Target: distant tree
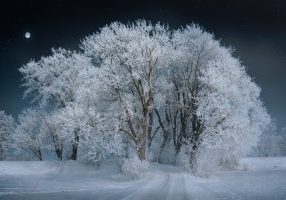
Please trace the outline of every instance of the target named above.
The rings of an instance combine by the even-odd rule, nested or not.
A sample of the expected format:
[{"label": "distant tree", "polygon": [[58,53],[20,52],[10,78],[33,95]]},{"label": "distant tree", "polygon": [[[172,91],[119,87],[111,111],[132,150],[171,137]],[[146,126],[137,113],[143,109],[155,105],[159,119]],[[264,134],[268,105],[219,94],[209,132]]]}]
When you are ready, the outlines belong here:
[{"label": "distant tree", "polygon": [[14,120],[12,116],[7,115],[4,111],[0,111],[0,160],[4,160],[9,149],[9,145],[11,145],[11,141],[12,135],[14,131]]},{"label": "distant tree", "polygon": [[280,154],[282,156],[286,156],[286,126],[285,126],[281,128],[279,144]]}]

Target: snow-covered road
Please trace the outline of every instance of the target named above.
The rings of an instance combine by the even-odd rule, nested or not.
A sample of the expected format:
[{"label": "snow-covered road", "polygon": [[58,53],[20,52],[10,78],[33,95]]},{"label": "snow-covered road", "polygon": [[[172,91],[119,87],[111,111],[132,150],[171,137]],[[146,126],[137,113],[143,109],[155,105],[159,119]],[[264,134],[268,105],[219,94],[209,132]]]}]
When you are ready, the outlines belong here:
[{"label": "snow-covered road", "polygon": [[[0,162],[0,200],[11,200],[15,199],[23,200],[27,199],[32,200],[66,200],[82,199],[103,200],[164,200],[185,200],[189,199],[208,200],[233,200],[231,199],[242,200],[264,200],[286,199],[286,169],[270,169],[250,171],[238,171],[220,172],[208,178],[198,178],[181,171],[177,168],[169,166],[165,167],[157,166],[153,166],[143,179],[133,180],[124,179],[124,176],[115,173],[107,174],[108,170],[104,172],[86,172],[86,168],[70,166],[58,171],[51,166],[38,166],[38,168],[33,165],[23,168],[17,166],[5,165]],[[20,170],[13,174],[11,170],[16,169]],[[77,170],[72,173],[67,173],[67,170]],[[35,173],[42,168],[43,173]]]}]

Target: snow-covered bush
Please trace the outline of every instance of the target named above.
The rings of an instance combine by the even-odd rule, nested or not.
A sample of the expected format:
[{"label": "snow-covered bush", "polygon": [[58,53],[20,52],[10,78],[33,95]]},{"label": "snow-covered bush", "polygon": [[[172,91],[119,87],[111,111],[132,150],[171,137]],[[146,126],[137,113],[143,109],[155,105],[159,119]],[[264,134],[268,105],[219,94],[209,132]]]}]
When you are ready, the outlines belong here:
[{"label": "snow-covered bush", "polygon": [[116,134],[98,133],[94,132],[96,133],[91,134],[88,136],[85,135],[85,138],[81,145],[82,148],[85,149],[86,154],[83,156],[90,161],[90,162],[99,164],[101,162],[109,158],[117,158],[122,156],[123,154],[123,147],[120,135]]},{"label": "snow-covered bush", "polygon": [[144,160],[140,160],[137,156],[133,156],[133,157],[128,159],[124,159],[121,168],[122,172],[134,178],[138,178],[143,177],[146,173],[150,165],[150,164],[148,161]]}]

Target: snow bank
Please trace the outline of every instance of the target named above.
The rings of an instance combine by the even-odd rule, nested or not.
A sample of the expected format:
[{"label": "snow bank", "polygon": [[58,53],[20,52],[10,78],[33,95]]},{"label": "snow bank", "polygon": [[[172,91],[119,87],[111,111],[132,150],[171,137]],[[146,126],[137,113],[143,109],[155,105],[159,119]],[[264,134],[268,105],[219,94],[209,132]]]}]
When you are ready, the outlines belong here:
[{"label": "snow bank", "polygon": [[22,175],[41,174],[45,174],[50,173],[54,171],[59,168],[59,163],[53,162],[30,161],[1,161],[0,164],[0,175]]},{"label": "snow bank", "polygon": [[140,160],[136,157],[128,159],[124,159],[123,163],[121,167],[123,173],[132,177],[133,178],[140,178],[144,177],[146,172],[148,169],[150,165],[151,164],[147,161],[142,161]]},{"label": "snow bank", "polygon": [[240,170],[265,170],[282,169],[286,169],[286,157],[248,157],[246,158],[242,158],[239,165],[237,169]]},{"label": "snow bank", "polygon": [[[132,160],[127,160],[121,165],[121,169],[117,162],[111,161],[107,161],[100,166],[99,168],[93,165],[88,165],[80,162],[74,161],[56,162],[58,161],[0,161],[0,176],[11,175],[28,175],[61,174],[80,175],[84,175],[88,176],[93,175],[97,177],[110,177],[112,176],[117,177],[120,173],[120,171],[126,174],[131,174],[140,177],[147,172],[157,170],[158,167],[163,171],[169,171],[170,166],[166,165],[160,165],[152,163],[150,168],[149,163],[145,163],[140,161],[131,159]],[[242,158],[236,170],[248,170],[252,171],[259,170],[265,170],[286,169],[286,157],[249,157],[245,158]],[[174,169],[178,170],[179,168],[171,166],[171,169]],[[180,171],[184,170],[180,168]]]},{"label": "snow bank", "polygon": [[52,174],[56,173],[65,174],[69,173],[70,174],[86,174],[95,173],[96,171],[94,166],[90,165],[86,165],[82,163],[74,161],[67,161],[63,162],[57,161],[1,161],[0,164],[0,175],[35,175]]}]

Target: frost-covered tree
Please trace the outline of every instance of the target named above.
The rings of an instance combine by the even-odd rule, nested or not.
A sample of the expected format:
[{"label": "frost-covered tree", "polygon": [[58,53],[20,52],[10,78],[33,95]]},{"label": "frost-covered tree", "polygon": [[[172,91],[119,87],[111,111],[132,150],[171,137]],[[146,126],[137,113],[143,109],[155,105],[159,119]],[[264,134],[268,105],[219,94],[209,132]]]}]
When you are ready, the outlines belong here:
[{"label": "frost-covered tree", "polygon": [[45,136],[41,130],[41,127],[43,123],[41,112],[37,108],[33,108],[31,109],[27,109],[23,111],[19,114],[17,122],[17,124],[14,136],[13,136],[17,146],[18,147],[25,151],[30,153],[40,160],[43,160],[43,150],[45,147],[45,141],[46,137]]},{"label": "frost-covered tree", "polygon": [[[54,150],[59,160],[68,159],[76,160],[78,157],[79,146],[86,150],[86,158],[100,160],[111,152],[115,153],[121,147],[115,140],[116,137],[109,137],[110,133],[103,134],[103,129],[100,133],[98,127],[101,125],[97,123],[98,116],[95,107],[96,81],[95,74],[96,70],[91,64],[90,59],[82,54],[66,50],[61,49],[52,49],[52,56],[43,57],[38,61],[31,61],[19,70],[24,76],[26,90],[24,95],[32,95],[33,99],[43,109],[47,111],[41,115],[42,123],[41,130],[46,136]],[[118,145],[112,149],[110,143]],[[70,152],[70,156],[66,155]]]},{"label": "frost-covered tree", "polygon": [[[19,69],[24,77],[24,83],[23,85],[26,89],[25,96],[30,95],[32,96],[34,101],[41,105],[41,107],[46,106],[50,110],[55,110],[65,108],[75,101],[77,95],[81,95],[80,88],[82,88],[89,84],[87,80],[93,75],[90,72],[90,59],[79,53],[60,48],[58,49],[52,49],[52,56],[43,57],[38,61],[33,60]],[[68,139],[72,142],[72,151],[70,158],[74,160],[77,158],[77,149],[79,141],[78,128],[75,128],[71,133],[67,132]],[[55,142],[55,146],[58,157],[61,159],[61,144],[58,144],[57,139],[63,136],[57,136],[58,132],[50,126],[56,127],[52,123],[53,119],[47,119],[50,127],[48,129],[52,136]]]},{"label": "frost-covered tree", "polygon": [[206,68],[202,69],[200,79],[199,77],[200,84],[197,99],[198,106],[196,114],[203,125],[202,131],[198,141],[199,143],[203,143],[215,149],[220,149],[222,152],[222,162],[227,162],[237,156],[248,151],[257,141],[261,133],[266,129],[270,122],[270,118],[260,100],[260,89],[251,79],[247,74],[245,69],[237,59],[233,57],[228,49],[224,49],[221,53],[221,56],[214,60],[212,60],[207,64]]},{"label": "frost-covered tree", "polygon": [[156,111],[160,123],[159,123],[164,133],[164,137],[161,149],[166,145],[166,142],[172,138],[175,152],[175,158],[177,157],[183,145],[190,143],[194,149],[198,148],[196,144],[202,131],[203,125],[198,117],[196,113],[198,106],[197,100],[199,88],[201,84],[199,79],[202,75],[202,70],[207,67],[208,62],[209,62],[220,57],[220,52],[224,50],[217,41],[214,40],[212,35],[204,31],[198,25],[192,25],[178,30],[173,33],[171,42],[172,44],[172,51],[170,51],[170,57],[173,59],[169,66],[166,78],[168,83],[166,101],[164,106],[161,112]]},{"label": "frost-covered tree", "polygon": [[[107,122],[103,121],[108,119],[104,118],[98,113],[94,107],[87,107],[81,104],[73,103],[64,108],[60,109],[55,113],[54,113],[52,118],[54,121],[53,125],[56,127],[58,135],[61,139],[63,145],[67,139],[65,138],[70,138],[68,133],[73,134],[76,130],[77,137],[77,141],[75,141],[73,146],[72,151],[75,151],[74,147],[76,144],[76,151],[77,151],[80,150],[80,154],[82,157],[82,159],[87,159],[93,162],[97,163],[103,160],[112,154],[115,155],[121,155],[122,143],[120,136],[121,135],[115,134],[114,135],[110,126],[106,127]],[[63,150],[67,151],[66,146]],[[63,147],[68,145],[67,143]],[[79,139],[81,142],[79,143]],[[77,156],[78,152],[76,152]]]},{"label": "frost-covered tree", "polygon": [[99,106],[105,108],[108,116],[116,122],[118,131],[126,133],[135,144],[138,155],[141,160],[147,159],[148,143],[150,141],[153,130],[154,112],[155,102],[156,104],[155,96],[160,94],[159,87],[157,87],[158,81],[163,74],[161,71],[167,66],[168,56],[168,50],[169,32],[165,27],[158,24],[154,26],[144,21],[139,21],[130,25],[126,25],[119,23],[114,23],[101,29],[100,32],[94,34],[86,38],[82,43],[82,47],[86,55],[92,58],[94,65],[98,68],[97,73],[98,86],[96,90],[98,97],[98,103],[103,103]]},{"label": "frost-covered tree", "polygon": [[14,120],[12,116],[7,115],[4,111],[0,111],[0,160],[4,160],[8,152],[9,146],[11,143],[11,138],[14,131]]},{"label": "frost-covered tree", "polygon": [[256,148],[258,156],[268,157],[269,156],[278,156],[280,153],[280,144],[282,139],[281,135],[278,134],[278,131],[276,121],[272,120],[271,123],[265,131],[260,135],[258,143]]},{"label": "frost-covered tree", "polygon": [[232,56],[232,50],[221,46],[219,42],[214,39],[213,35],[206,32],[197,25],[191,25],[174,32],[171,40],[173,49],[170,51],[172,60],[168,69],[166,78],[169,83],[166,88],[167,93],[165,105],[156,111],[157,116],[164,134],[160,152],[167,142],[172,138],[176,158],[179,154],[183,145],[188,145],[187,152],[191,167],[194,168],[196,163],[198,152],[201,146],[207,146],[207,149],[221,150],[221,159],[227,162],[228,158],[232,158],[243,152],[248,150],[256,141],[260,133],[266,128],[269,123],[269,117],[262,104],[259,99],[260,89],[251,79],[247,74],[244,67],[240,64],[239,60]]}]

